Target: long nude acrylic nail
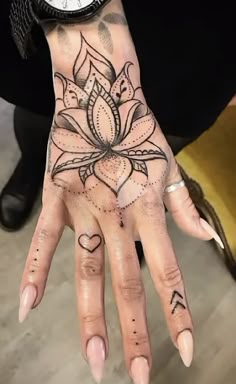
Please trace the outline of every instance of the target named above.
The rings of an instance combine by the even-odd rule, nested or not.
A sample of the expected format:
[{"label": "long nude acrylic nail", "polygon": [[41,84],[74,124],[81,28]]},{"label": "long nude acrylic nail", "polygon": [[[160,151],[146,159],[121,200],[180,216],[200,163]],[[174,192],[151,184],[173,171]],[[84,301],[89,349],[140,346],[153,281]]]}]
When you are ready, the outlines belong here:
[{"label": "long nude acrylic nail", "polygon": [[89,340],[87,347],[87,356],[88,362],[90,366],[91,372],[96,383],[100,383],[102,379],[104,370],[105,360],[105,346],[104,342],[102,338],[98,336],[95,336]]},{"label": "long nude acrylic nail", "polygon": [[200,218],[200,222],[204,230],[211,236],[212,236],[222,249],[224,249],[224,246],[222,241],[220,237],[215,231],[204,219]]},{"label": "long nude acrylic nail", "polygon": [[131,367],[131,371],[130,371],[134,384],[148,384],[149,382],[150,370],[148,362],[146,358],[142,357],[136,357],[132,362]]},{"label": "long nude acrylic nail", "polygon": [[29,313],[32,308],[37,296],[37,291],[36,287],[32,285],[27,285],[22,294],[20,299],[19,316],[19,322],[21,323],[25,320]]},{"label": "long nude acrylic nail", "polygon": [[179,350],[180,355],[184,364],[186,367],[190,367],[193,357],[193,337],[191,331],[187,330],[185,330],[179,334],[177,341],[177,345]]}]

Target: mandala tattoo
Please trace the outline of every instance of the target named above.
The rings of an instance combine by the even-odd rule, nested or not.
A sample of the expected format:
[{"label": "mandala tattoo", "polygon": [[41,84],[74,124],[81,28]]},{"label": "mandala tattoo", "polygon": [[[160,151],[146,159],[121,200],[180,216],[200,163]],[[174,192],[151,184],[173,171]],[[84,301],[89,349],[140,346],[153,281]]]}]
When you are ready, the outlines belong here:
[{"label": "mandala tattoo", "polygon": [[133,191],[128,198],[129,202],[120,206],[130,205],[132,199],[137,198],[137,193],[142,194],[149,179],[148,163],[155,160],[161,160],[167,163],[167,157],[164,151],[151,140],[156,128],[156,124],[154,116],[142,103],[139,98],[140,88],[134,89],[129,73],[132,62],[126,62],[118,74],[110,61],[89,45],[81,34],[81,47],[73,68],[73,79],[66,78],[61,73],[55,73],[55,80],[62,92],[56,101],[56,110],[51,138],[53,144],[59,151],[58,155],[53,164],[51,174],[53,181],[58,174],[77,170],[78,180],[78,190],[89,190],[87,183],[93,179],[95,186],[101,184],[110,190],[117,201],[122,191],[128,197],[126,186],[131,190],[133,185]]}]

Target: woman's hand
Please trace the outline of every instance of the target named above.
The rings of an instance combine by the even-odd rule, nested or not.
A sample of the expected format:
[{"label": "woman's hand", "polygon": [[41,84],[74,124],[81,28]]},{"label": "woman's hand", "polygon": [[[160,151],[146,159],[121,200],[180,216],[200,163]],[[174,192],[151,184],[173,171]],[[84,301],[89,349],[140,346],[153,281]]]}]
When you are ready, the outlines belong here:
[{"label": "woman's hand", "polygon": [[[167,192],[166,187],[181,180],[179,170],[172,153],[152,113],[146,104],[139,82],[139,69],[136,56],[126,26],[114,24],[113,35],[117,37],[114,44],[114,53],[106,53],[91,24],[82,27],[58,27],[47,35],[52,56],[56,102],[56,109],[49,142],[47,167],[45,175],[42,210],[29,252],[21,285],[20,322],[24,319],[31,308],[36,307],[42,299],[52,258],[65,226],[70,226],[75,232],[76,279],[80,327],[84,356],[88,361],[97,382],[101,379],[105,360],[108,355],[108,341],[104,309],[104,248],[106,244],[109,257],[114,290],[119,313],[127,369],[135,383],[147,383],[152,363],[150,344],[146,319],[145,296],[135,245],[135,240],[141,240],[149,269],[161,301],[173,343],[177,347],[186,366],[190,365],[193,353],[193,327],[182,277],[166,227],[164,205],[171,212],[178,225],[190,235],[206,240],[211,239],[213,235],[206,223],[202,222],[184,186],[173,192]],[[103,20],[125,20],[123,16],[116,16],[122,9],[119,2],[108,5]]]}]

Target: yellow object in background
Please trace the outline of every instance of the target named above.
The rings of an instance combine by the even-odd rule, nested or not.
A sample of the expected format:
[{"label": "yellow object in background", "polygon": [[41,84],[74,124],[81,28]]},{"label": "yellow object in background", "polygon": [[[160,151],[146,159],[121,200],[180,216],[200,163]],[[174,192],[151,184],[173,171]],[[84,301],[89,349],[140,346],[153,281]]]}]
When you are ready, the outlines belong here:
[{"label": "yellow object in background", "polygon": [[177,156],[177,160],[189,177],[197,181],[200,185],[206,199],[214,208],[222,226],[231,252],[236,264],[236,106],[230,106],[223,112],[213,126],[194,142],[181,151]]}]

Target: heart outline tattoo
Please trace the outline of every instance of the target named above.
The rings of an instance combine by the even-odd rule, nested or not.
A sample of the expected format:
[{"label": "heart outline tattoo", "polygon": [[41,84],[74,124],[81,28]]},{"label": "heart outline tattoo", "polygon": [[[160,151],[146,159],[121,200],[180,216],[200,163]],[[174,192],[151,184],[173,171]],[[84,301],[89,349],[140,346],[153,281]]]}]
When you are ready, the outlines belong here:
[{"label": "heart outline tattoo", "polygon": [[92,253],[97,250],[102,243],[102,238],[99,234],[95,234],[91,236],[90,236],[86,234],[81,234],[78,239],[78,243],[80,246],[82,248],[86,250],[90,253]]}]

